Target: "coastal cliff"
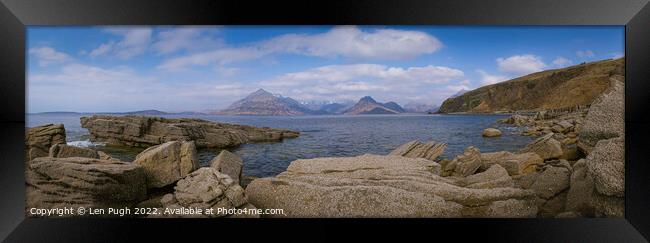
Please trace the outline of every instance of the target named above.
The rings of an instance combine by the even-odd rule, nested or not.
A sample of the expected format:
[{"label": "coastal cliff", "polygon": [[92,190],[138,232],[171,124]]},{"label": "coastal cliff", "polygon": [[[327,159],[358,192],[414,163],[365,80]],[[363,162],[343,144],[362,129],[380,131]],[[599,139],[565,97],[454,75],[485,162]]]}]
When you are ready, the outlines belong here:
[{"label": "coastal cliff", "polygon": [[482,113],[540,110],[546,110],[589,105],[609,87],[611,78],[624,82],[624,58],[614,59],[581,64],[565,68],[543,71],[499,83],[486,86],[467,92],[459,96],[450,98],[444,101],[440,108],[438,113],[452,113],[459,112]]}]

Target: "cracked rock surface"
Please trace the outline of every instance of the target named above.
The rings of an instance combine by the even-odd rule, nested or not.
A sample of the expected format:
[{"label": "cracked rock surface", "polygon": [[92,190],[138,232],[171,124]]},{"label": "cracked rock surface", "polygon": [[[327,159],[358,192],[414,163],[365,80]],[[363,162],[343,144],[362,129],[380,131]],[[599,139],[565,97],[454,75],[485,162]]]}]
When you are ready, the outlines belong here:
[{"label": "cracked rock surface", "polygon": [[[286,217],[536,217],[535,191],[511,187],[512,183],[506,181],[499,182],[495,177],[507,176],[505,169],[497,167],[468,180],[440,177],[440,164],[433,161],[421,158],[411,158],[399,156],[363,155],[355,157],[304,159],[293,161],[286,171],[275,177],[256,179],[247,186],[246,193],[250,203],[260,208],[283,208]],[[480,186],[481,182],[495,181],[489,185]],[[481,188],[465,187],[469,183]]]}]

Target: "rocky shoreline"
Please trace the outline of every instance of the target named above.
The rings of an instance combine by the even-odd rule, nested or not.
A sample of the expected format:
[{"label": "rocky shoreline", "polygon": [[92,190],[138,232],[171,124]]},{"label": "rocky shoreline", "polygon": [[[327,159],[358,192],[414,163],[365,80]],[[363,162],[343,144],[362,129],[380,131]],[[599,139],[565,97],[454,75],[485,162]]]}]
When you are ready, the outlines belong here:
[{"label": "rocky shoreline", "polygon": [[403,145],[387,156],[372,155],[344,158],[321,158],[295,161],[282,173],[275,177],[258,179],[251,182],[246,189],[250,202],[260,208],[284,208],[286,216],[293,217],[559,217],[624,217],[624,179],[623,82],[613,81],[611,88],[599,97],[587,112],[580,111],[569,113],[549,119],[542,113],[529,116],[515,115],[500,122],[528,128],[521,135],[539,137],[515,154],[507,151],[484,153],[471,146],[452,160],[436,160],[447,145],[434,142],[422,143],[415,141]]},{"label": "rocky shoreline", "polygon": [[[114,208],[155,208],[162,212],[164,208],[173,211],[184,207],[205,208],[207,204],[226,209],[248,208],[255,209],[252,205],[246,203],[242,181],[242,160],[236,155],[224,150],[212,160],[210,167],[198,168],[197,147],[215,147],[220,148],[236,146],[245,143],[275,141],[299,136],[298,132],[287,130],[218,123],[195,119],[172,119],[138,116],[94,116],[80,118],[81,126],[89,129],[92,141],[101,141],[113,146],[125,146],[148,147],[136,156],[133,161],[120,161],[101,151],[67,145],[63,124],[48,124],[28,129],[25,137],[27,168],[26,172],[27,212],[32,208],[47,209],[78,207],[101,209]],[[182,213],[174,216],[208,216]],[[148,214],[131,215],[142,218]],[[151,213],[151,217],[165,217]]]},{"label": "rocky shoreline", "polygon": [[[243,186],[242,170],[244,161],[236,155],[224,150],[212,160],[209,167],[198,168],[196,147],[224,147],[259,141],[279,141],[284,138],[298,136],[297,132],[275,129],[215,123],[194,119],[171,119],[127,116],[123,117],[94,116],[81,118],[82,126],[91,131],[91,139],[117,145],[148,147],[131,162],[119,161],[102,152],[65,145],[65,131],[62,125],[47,125],[29,129],[26,135],[28,208],[84,207],[145,207],[172,214],[147,213],[136,217],[486,217],[624,217],[624,126],[623,83],[613,82],[611,88],[597,99],[586,112],[573,112],[547,119],[545,115],[514,115],[499,122],[525,127],[522,136],[537,136],[535,140],[517,152],[502,151],[485,153],[472,146],[452,159],[440,159],[447,145],[443,143],[413,141],[400,146],[387,155],[364,155],[352,157],[332,157],[294,160],[283,173],[274,177],[258,178]],[[235,210],[268,209],[283,209],[282,213],[269,215],[235,213],[231,210],[222,210],[216,214],[182,213],[190,209],[231,209]],[[490,139],[501,134],[494,129],[478,135]]]},{"label": "rocky shoreline", "polygon": [[81,117],[81,126],[89,130],[91,142],[105,142],[109,145],[143,147],[147,147],[171,141],[194,141],[196,146],[200,148],[221,148],[238,146],[245,143],[276,141],[280,141],[285,138],[294,138],[299,136],[299,132],[281,129],[261,128],[251,126],[212,122],[207,120],[185,118],[173,119],[158,117],[134,116],[115,116],[95,115],[91,117]]}]

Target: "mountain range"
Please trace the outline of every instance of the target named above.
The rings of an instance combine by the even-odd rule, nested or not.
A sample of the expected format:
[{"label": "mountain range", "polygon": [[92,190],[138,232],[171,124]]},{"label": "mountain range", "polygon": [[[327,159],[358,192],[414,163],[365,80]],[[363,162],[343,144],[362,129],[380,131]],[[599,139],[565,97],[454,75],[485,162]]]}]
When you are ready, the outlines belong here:
[{"label": "mountain range", "polygon": [[214,113],[228,115],[272,115],[277,116],[310,115],[341,114],[349,115],[368,114],[395,114],[408,112],[408,111],[395,102],[379,103],[369,96],[362,97],[357,103],[345,103],[315,102],[301,103],[291,98],[273,94],[263,89],[259,89],[240,100],[236,101],[225,109]]},{"label": "mountain range", "polygon": [[277,116],[290,115],[306,115],[313,114],[316,112],[308,108],[292,98],[275,95],[263,89],[259,89],[242,99],[235,102],[225,109],[218,112],[218,114],[233,115],[273,115]]},{"label": "mountain range", "polygon": [[369,96],[362,97],[357,103],[307,102],[300,102],[291,98],[273,94],[262,89],[257,90],[246,97],[234,103],[227,108],[217,114],[240,115],[307,115],[340,114],[348,115],[375,114],[424,113],[451,113],[458,112],[481,113],[553,109],[571,107],[589,104],[609,86],[610,79],[624,79],[624,58],[614,59],[581,64],[564,68],[544,71],[531,74],[510,80],[482,87],[469,91],[463,89],[446,99],[440,107],[431,106],[417,103],[410,103],[403,107],[392,101],[384,103],[378,102]]},{"label": "mountain range", "polygon": [[365,96],[358,101],[355,105],[343,111],[343,114],[349,115],[368,114],[396,114],[405,112],[405,110],[395,102],[380,103],[376,101],[370,96]]},{"label": "mountain range", "polygon": [[421,103],[410,102],[403,106],[407,113],[434,113],[438,111],[439,107],[439,106],[423,104]]}]

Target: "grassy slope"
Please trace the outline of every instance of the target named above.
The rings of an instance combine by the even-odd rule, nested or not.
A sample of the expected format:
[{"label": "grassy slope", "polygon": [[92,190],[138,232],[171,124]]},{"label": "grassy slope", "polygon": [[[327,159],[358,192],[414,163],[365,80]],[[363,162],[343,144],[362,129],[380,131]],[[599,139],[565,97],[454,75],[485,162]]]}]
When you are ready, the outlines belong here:
[{"label": "grassy slope", "polygon": [[624,58],[613,60],[606,60],[572,66],[566,68],[543,71],[499,83],[486,86],[473,90],[455,98],[450,98],[444,101],[440,108],[440,113],[464,112],[481,113],[504,111],[539,110],[562,108],[589,104],[609,86],[609,78],[615,76],[622,81],[624,74]]}]

